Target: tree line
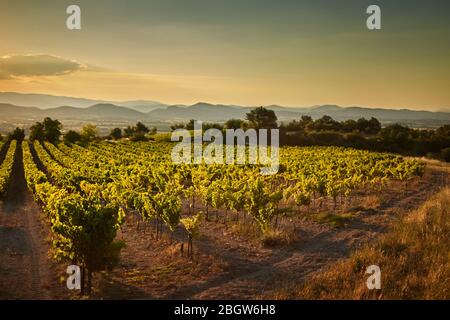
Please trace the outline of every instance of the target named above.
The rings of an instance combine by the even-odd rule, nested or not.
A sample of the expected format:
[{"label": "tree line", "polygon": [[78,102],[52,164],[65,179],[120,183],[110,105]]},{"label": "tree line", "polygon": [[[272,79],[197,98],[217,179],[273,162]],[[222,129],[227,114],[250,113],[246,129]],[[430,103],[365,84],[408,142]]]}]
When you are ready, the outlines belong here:
[{"label": "tree line", "polygon": [[[280,132],[280,145],[293,146],[343,146],[376,151],[387,151],[412,156],[425,156],[450,162],[450,125],[445,125],[435,130],[429,129],[414,129],[398,124],[393,124],[383,127],[376,118],[338,121],[327,115],[315,120],[305,114],[297,120],[279,124],[278,119],[274,111],[263,107],[253,109],[247,113],[245,119],[230,119],[224,123],[203,123],[203,130],[214,128],[221,130],[230,129],[271,129],[278,128]],[[72,130],[62,133],[62,124],[58,121],[47,117],[42,122],[38,122],[30,128],[30,140],[48,141],[53,143],[58,141],[62,138],[66,143],[86,143],[99,139],[98,130],[94,125],[85,125],[80,132]],[[135,126],[129,126],[125,128],[114,128],[104,139],[119,140],[124,138],[134,141],[143,141],[150,140],[157,132],[156,128],[149,128],[139,121]],[[8,137],[20,141],[24,139],[25,133],[23,129],[17,127]],[[194,130],[194,119],[186,123],[176,123],[171,126],[172,130],[180,128]]]},{"label": "tree line", "polygon": [[[97,140],[107,139],[118,140],[125,138],[135,141],[146,141],[152,139],[149,137],[157,133],[157,128],[149,128],[141,122],[137,122],[136,126],[129,126],[123,129],[121,128],[115,128],[111,130],[108,136],[100,138],[98,129],[95,125],[89,124],[84,125],[80,131],[70,130],[63,132],[63,127],[60,121],[47,117],[41,122],[37,122],[30,127],[29,138],[32,141],[47,141],[51,143],[56,143],[62,140],[67,143],[88,143]],[[0,142],[4,139],[22,141],[25,139],[25,130],[22,128],[17,128],[12,132],[5,138],[0,134]]]},{"label": "tree line", "polygon": [[[383,127],[377,118],[373,117],[369,119],[362,118],[355,120],[351,119],[343,121],[337,121],[327,115],[315,120],[304,114],[300,119],[278,124],[278,119],[274,111],[259,106],[246,114],[245,120],[239,119],[230,119],[223,124],[213,123],[203,123],[203,129],[215,128],[220,130],[231,129],[246,129],[250,128],[259,129],[263,128],[268,129],[278,128],[280,132],[280,145],[291,146],[342,146],[375,151],[392,152],[410,156],[425,156],[450,162],[450,125],[445,125],[435,130],[429,129],[414,129],[398,124],[391,124]],[[185,124],[174,124],[171,129],[183,128],[191,131],[194,127],[194,119]]]},{"label": "tree line", "polygon": [[427,129],[414,129],[398,124],[392,124],[382,127],[377,119],[373,118],[369,119],[349,120],[339,122],[326,115],[314,121],[309,117],[305,116],[299,121],[295,121],[280,126],[280,144],[294,146],[310,146],[314,145],[327,146],[343,146],[375,151],[381,151],[397,153],[409,156],[424,156],[438,159],[450,162],[450,125],[445,125],[435,130]]}]

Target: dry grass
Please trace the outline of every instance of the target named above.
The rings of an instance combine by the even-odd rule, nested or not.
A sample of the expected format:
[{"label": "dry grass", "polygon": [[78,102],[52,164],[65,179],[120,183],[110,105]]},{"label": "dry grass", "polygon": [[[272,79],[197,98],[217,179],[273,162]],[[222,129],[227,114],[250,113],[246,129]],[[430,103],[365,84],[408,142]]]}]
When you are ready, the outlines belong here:
[{"label": "dry grass", "polygon": [[256,243],[261,243],[263,246],[268,248],[273,247],[289,246],[290,245],[298,240],[298,235],[294,228],[281,228],[283,229],[271,228],[263,234],[260,229],[256,224],[252,223],[238,223],[232,225],[229,230],[233,235],[250,240]]},{"label": "dry grass", "polygon": [[246,238],[252,240],[257,240],[260,236],[261,232],[257,225],[253,223],[244,223],[240,222],[242,223],[237,223],[233,224],[230,226],[229,231],[236,236]]},{"label": "dry grass", "polygon": [[320,212],[322,213],[312,214],[310,217],[315,221],[319,223],[323,223],[328,224],[333,227],[336,228],[344,227],[353,217],[351,213],[343,213],[341,214],[325,212]]},{"label": "dry grass", "polygon": [[431,167],[442,170],[448,172],[450,172],[450,165],[449,163],[434,159],[431,159],[423,157],[405,157],[406,160],[417,160],[421,162],[426,164],[427,167]]},{"label": "dry grass", "polygon": [[261,236],[261,241],[264,247],[271,247],[286,246],[291,244],[298,240],[298,237],[294,230],[269,230]]},{"label": "dry grass", "polygon": [[[429,200],[419,209],[406,216],[388,233],[364,248],[356,252],[349,258],[334,265],[326,270],[311,277],[303,284],[294,288],[286,289],[276,294],[273,298],[284,299],[450,299],[450,188],[446,188],[437,195]],[[366,267],[375,264],[381,268],[381,290],[367,290],[366,281],[369,275],[365,273]]]},{"label": "dry grass", "polygon": [[381,198],[377,195],[369,195],[364,198],[361,205],[368,209],[375,209],[379,207],[381,202],[380,199]]}]

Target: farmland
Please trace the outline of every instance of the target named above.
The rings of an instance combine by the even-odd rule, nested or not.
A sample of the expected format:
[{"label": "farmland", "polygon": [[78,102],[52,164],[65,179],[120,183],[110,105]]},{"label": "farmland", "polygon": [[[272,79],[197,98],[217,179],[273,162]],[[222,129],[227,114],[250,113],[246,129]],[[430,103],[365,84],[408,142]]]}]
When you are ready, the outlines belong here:
[{"label": "farmland", "polygon": [[[77,294],[65,289],[65,268],[70,264],[79,265],[83,271],[83,292],[95,298],[255,298],[263,296],[284,281],[301,281],[304,276],[348,255],[353,249],[367,242],[386,230],[402,211],[417,207],[431,195],[447,184],[448,169],[395,155],[337,147],[281,147],[280,152],[280,170],[276,175],[262,176],[257,165],[186,165],[172,164],[170,155],[173,144],[161,142],[95,142],[84,146],[34,141],[17,142],[13,140],[2,147],[3,160],[0,170],[0,188],[4,195],[2,214],[2,238],[14,236],[21,237],[19,230],[35,233],[4,260],[13,266],[30,254],[29,268],[39,268],[39,278],[32,278],[32,297],[66,298]],[[5,286],[7,281],[22,281],[17,276],[25,270],[2,270],[0,296],[29,297],[26,290],[19,293]],[[28,222],[24,226],[18,214],[25,210]]]}]

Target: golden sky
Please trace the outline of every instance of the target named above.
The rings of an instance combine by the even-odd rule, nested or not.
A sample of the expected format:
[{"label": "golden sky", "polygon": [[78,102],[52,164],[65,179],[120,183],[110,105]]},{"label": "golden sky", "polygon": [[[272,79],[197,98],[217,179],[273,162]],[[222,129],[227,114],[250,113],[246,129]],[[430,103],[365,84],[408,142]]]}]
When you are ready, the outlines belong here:
[{"label": "golden sky", "polygon": [[[450,25],[448,17],[450,6],[448,1],[375,1],[382,9],[382,30],[370,31],[365,28],[366,7],[374,1],[356,0],[331,1],[209,0],[54,1],[1,0],[0,7],[0,91],[42,93],[110,100],[125,100],[148,99],[172,104],[179,103],[188,104],[200,101],[225,104],[306,106],[329,104],[434,110],[450,109]],[[74,2],[81,6],[82,30],[71,31],[66,28],[66,7]]]}]

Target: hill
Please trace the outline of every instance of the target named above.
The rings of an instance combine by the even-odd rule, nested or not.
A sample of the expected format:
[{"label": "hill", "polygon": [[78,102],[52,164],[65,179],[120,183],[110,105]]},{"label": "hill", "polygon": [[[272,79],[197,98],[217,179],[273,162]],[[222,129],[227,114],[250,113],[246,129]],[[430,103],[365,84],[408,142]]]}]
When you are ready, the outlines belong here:
[{"label": "hill", "polygon": [[69,106],[79,108],[87,108],[96,104],[112,104],[125,107],[142,112],[148,112],[161,107],[165,107],[166,105],[156,101],[139,100],[129,101],[111,101],[80,98],[72,97],[58,96],[43,94],[29,94],[10,92],[0,92],[0,103],[4,103],[27,107],[37,107],[41,109],[50,109],[62,106]]},{"label": "hill", "polygon": [[[223,122],[232,118],[243,119],[249,110],[255,107],[217,104],[201,102],[189,106],[183,105],[168,105],[155,101],[140,100],[117,102],[111,102],[96,100],[35,94],[24,94],[5,92],[0,92],[0,117],[4,123],[26,123],[42,119],[43,117],[48,116],[64,121],[91,122],[115,122],[119,123],[140,121],[158,123],[186,122],[193,119],[211,122]],[[350,107],[343,107],[335,105],[326,105],[307,107],[287,107],[276,105],[271,105],[266,107],[275,111],[279,120],[284,122],[298,119],[304,115],[308,115],[315,119],[328,115],[337,120],[341,120],[376,117],[383,125],[396,122],[413,127],[437,127],[450,123],[450,112],[415,111],[417,110],[400,109],[368,108],[356,106]]]}]

